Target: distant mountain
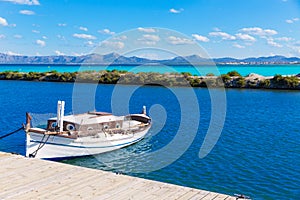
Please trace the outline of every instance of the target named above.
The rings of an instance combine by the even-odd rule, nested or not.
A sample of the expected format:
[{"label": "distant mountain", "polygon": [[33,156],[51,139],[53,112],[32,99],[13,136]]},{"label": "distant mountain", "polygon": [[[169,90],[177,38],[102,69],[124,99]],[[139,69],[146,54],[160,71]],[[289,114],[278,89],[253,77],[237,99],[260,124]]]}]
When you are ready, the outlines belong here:
[{"label": "distant mountain", "polygon": [[294,57],[286,58],[288,57],[280,56],[271,56],[269,57],[264,57],[254,58],[250,58],[242,59],[242,62],[252,63],[253,62],[262,63],[266,62],[281,63],[299,62],[300,62],[300,58]]},{"label": "distant mountain", "polygon": [[17,64],[40,65],[94,65],[92,64],[99,65],[153,65],[186,65],[209,64],[213,64],[213,62],[217,64],[270,64],[293,64],[300,63],[300,58],[296,57],[273,56],[267,57],[260,57],[256,58],[252,57],[243,59],[239,59],[227,57],[210,59],[201,57],[197,55],[192,55],[184,57],[180,56],[165,60],[153,60],[134,56],[130,57],[126,57],[115,53],[106,54],[106,55],[95,54],[91,54],[79,56],[66,56],[62,55],[58,56],[29,56],[11,55],[0,53],[0,64]]}]

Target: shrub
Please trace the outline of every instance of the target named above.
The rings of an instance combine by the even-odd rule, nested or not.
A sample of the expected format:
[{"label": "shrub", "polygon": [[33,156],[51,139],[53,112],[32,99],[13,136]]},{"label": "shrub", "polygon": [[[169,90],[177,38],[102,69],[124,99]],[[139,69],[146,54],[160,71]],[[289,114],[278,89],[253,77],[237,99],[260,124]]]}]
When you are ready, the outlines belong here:
[{"label": "shrub", "polygon": [[237,79],[236,84],[237,87],[245,87],[246,85],[246,83],[245,78],[241,77]]},{"label": "shrub", "polygon": [[231,80],[231,78],[228,74],[225,74],[221,75],[221,77],[224,83],[225,83]]},{"label": "shrub", "polygon": [[227,75],[231,76],[229,77],[237,76],[241,77],[241,75],[236,71],[230,71],[232,72],[228,72]]},{"label": "shrub", "polygon": [[192,74],[188,72],[182,72],[181,74],[186,78],[190,76],[192,76]]},{"label": "shrub", "polygon": [[265,88],[266,88],[270,87],[271,83],[269,79],[265,79],[267,80],[263,80],[259,82],[259,86]]}]

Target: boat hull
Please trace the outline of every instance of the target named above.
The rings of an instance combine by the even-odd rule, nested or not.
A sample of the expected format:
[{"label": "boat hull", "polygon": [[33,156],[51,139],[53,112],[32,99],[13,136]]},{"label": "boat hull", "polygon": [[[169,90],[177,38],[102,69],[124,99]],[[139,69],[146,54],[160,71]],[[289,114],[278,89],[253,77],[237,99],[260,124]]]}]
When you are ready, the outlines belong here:
[{"label": "boat hull", "polygon": [[138,132],[126,135],[122,134],[106,135],[102,137],[92,138],[93,137],[72,138],[64,137],[56,135],[47,135],[39,133],[32,132],[28,132],[27,135],[26,156],[29,157],[41,158],[44,159],[59,160],[68,158],[86,156],[100,154],[122,148],[133,144],[143,139],[149,130],[151,126],[149,126]]}]

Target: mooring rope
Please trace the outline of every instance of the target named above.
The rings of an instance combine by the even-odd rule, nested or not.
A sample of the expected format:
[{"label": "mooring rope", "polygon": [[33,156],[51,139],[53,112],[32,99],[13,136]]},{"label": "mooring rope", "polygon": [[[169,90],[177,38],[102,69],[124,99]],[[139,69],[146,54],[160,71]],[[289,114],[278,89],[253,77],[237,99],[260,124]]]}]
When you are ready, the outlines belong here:
[{"label": "mooring rope", "polygon": [[21,127],[18,129],[14,131],[9,133],[2,136],[0,136],[0,140],[9,136],[15,133],[19,132],[19,131],[24,129],[23,125],[22,127]]},{"label": "mooring rope", "polygon": [[45,141],[44,140],[45,136],[46,137],[45,133],[38,147],[33,153],[29,154],[30,159],[31,158],[34,158],[37,154],[40,149],[42,149],[49,139],[50,137],[50,136],[49,134]]}]

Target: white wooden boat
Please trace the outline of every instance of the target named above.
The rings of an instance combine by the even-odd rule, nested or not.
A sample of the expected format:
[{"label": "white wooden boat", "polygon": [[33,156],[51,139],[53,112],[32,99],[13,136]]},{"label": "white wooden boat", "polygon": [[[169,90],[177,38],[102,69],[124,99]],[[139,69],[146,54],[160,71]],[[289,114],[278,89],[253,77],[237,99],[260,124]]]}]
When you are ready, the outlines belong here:
[{"label": "white wooden boat", "polygon": [[27,113],[26,125],[25,129],[26,133],[26,156],[31,157],[47,159],[63,159],[98,154],[122,148],[133,144],[143,139],[151,127],[151,119],[146,114],[146,109],[144,105],[142,114],[132,114],[124,116],[115,116],[109,113],[101,112],[90,112],[81,114],[69,115],[64,116],[64,101],[58,101],[57,117],[48,119],[47,128],[33,128],[30,126],[31,116]]}]

